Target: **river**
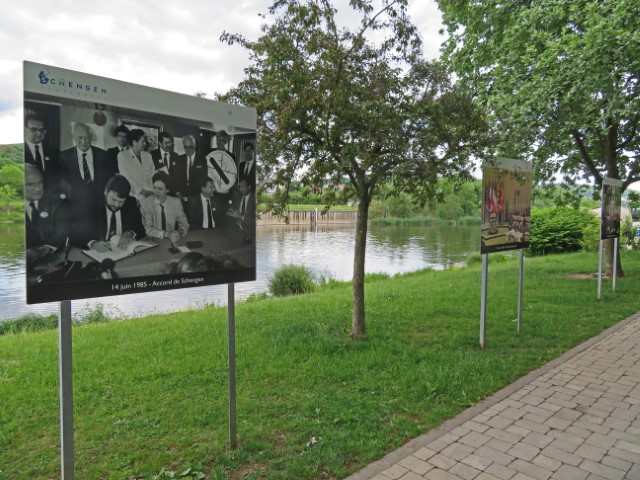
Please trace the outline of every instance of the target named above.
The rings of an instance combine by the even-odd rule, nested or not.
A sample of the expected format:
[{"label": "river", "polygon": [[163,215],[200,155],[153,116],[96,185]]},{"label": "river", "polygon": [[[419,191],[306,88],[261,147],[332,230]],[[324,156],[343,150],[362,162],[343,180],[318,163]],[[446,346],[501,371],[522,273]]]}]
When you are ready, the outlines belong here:
[{"label": "river", "polygon": [[[349,280],[352,274],[354,227],[338,225],[313,228],[306,226],[260,226],[257,230],[257,281],[236,284],[236,299],[242,299],[254,293],[266,292],[268,279],[279,266],[291,263],[305,265],[316,274],[340,280]],[[462,263],[469,254],[479,251],[479,226],[455,226],[445,225],[384,227],[371,225],[367,236],[366,273],[384,272],[390,275],[427,268],[442,269]],[[227,285],[220,285],[109,297],[92,300],[76,300],[72,302],[73,312],[89,308],[100,302],[109,315],[132,317],[157,312],[167,312],[213,304],[226,304]],[[23,253],[23,227],[19,225],[1,225],[0,230],[0,300],[3,307],[0,313],[0,322],[29,313],[47,314],[59,311],[57,303],[25,305],[25,267]]]}]

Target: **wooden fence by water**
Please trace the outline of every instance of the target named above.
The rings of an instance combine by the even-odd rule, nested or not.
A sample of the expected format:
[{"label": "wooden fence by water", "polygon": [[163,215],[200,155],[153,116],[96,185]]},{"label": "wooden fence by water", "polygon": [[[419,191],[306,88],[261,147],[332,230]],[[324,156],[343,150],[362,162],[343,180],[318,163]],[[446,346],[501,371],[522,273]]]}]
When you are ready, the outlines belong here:
[{"label": "wooden fence by water", "polygon": [[[296,225],[312,225],[316,223],[319,225],[340,224],[355,224],[357,217],[357,211],[334,211],[330,210],[324,214],[319,210],[288,210],[289,224]],[[257,221],[257,225],[285,224],[285,220],[270,213],[263,213]]]}]

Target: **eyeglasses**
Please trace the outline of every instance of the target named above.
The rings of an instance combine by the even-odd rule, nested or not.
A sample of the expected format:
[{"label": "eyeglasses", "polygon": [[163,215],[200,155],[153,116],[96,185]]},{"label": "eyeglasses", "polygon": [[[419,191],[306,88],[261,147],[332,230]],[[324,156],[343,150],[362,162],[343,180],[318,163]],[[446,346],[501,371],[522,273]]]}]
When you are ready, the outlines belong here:
[{"label": "eyeglasses", "polygon": [[46,133],[46,129],[45,128],[29,127],[24,127],[32,133],[34,133],[38,132],[43,134]]}]

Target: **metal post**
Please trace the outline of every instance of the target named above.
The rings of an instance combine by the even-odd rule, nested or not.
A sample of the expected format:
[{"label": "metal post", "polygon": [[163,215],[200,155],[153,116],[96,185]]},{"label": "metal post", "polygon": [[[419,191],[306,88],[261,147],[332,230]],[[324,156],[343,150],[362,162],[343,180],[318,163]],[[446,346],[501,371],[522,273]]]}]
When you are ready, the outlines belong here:
[{"label": "metal post", "polygon": [[485,346],[485,330],[486,308],[487,285],[488,269],[488,254],[482,254],[482,268],[481,291],[481,307],[480,330],[480,346],[483,350]]},{"label": "metal post", "polygon": [[229,400],[229,429],[230,445],[232,449],[236,449],[238,444],[237,440],[236,417],[236,380],[235,335],[235,301],[234,284],[230,283],[228,286],[228,350]]},{"label": "metal post", "polygon": [[523,288],[524,266],[524,249],[520,249],[519,268],[519,278],[518,301],[518,307],[517,328],[517,332],[520,333],[521,328],[522,310]]},{"label": "metal post", "polygon": [[60,396],[60,419],[61,441],[61,478],[64,480],[74,480],[74,444],[73,421],[73,394],[72,371],[72,337],[71,304],[70,300],[60,301],[58,333],[59,335],[59,374]]},{"label": "metal post", "polygon": [[602,276],[603,254],[603,241],[604,240],[600,239],[599,248],[599,265],[598,276],[597,295],[597,299],[601,301],[602,281]]},{"label": "metal post", "polygon": [[617,273],[618,250],[618,245],[619,239],[617,236],[614,240],[613,255],[613,265],[612,290],[615,294],[616,289]]}]

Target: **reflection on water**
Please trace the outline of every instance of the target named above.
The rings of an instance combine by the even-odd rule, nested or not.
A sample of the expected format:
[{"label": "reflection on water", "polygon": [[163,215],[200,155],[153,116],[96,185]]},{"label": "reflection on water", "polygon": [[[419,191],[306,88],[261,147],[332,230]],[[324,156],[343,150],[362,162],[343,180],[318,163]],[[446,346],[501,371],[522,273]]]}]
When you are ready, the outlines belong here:
[{"label": "reflection on water", "polygon": [[[346,225],[318,226],[316,230],[308,226],[286,226],[275,225],[257,227],[257,281],[236,284],[236,298],[241,299],[255,293],[268,291],[267,280],[280,265],[291,263],[305,265],[315,273],[340,280],[349,280],[352,274],[354,227]],[[445,225],[398,227],[381,227],[371,225],[367,237],[366,268],[367,273],[383,272],[391,275],[426,268],[442,269],[463,262],[466,256],[479,250],[479,226],[453,226]],[[72,305],[74,312],[98,302],[105,304],[107,313],[134,316],[155,312],[168,312],[211,304],[226,304],[227,285],[219,285],[110,297],[94,300],[75,300]],[[4,226],[0,227],[0,263],[2,270],[0,277],[0,298],[4,307],[0,313],[0,321],[29,313],[57,313],[58,304],[54,303],[26,306],[25,301],[25,289],[22,226]]]}]

